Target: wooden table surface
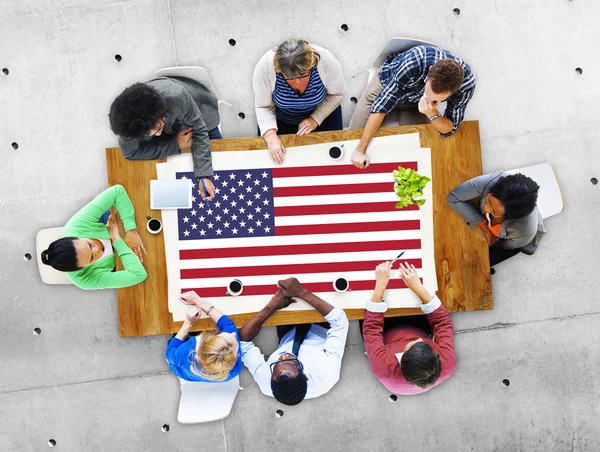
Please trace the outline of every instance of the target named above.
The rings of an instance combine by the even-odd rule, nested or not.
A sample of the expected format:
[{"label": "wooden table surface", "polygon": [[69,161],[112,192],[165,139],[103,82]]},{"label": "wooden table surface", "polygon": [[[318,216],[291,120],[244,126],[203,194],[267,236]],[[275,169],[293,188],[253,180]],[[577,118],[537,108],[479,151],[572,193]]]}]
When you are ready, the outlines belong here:
[{"label": "wooden table surface", "polygon": [[[483,235],[470,230],[461,218],[450,209],[446,202],[446,196],[459,184],[482,173],[479,126],[477,121],[464,121],[453,136],[443,139],[432,125],[422,125],[380,128],[377,137],[418,132],[422,147],[431,147],[435,257],[438,287],[437,295],[450,312],[492,309],[492,296],[487,245]],[[122,337],[168,334],[178,331],[183,322],[174,322],[168,309],[167,294],[168,288],[163,235],[150,235],[145,229],[146,217],[149,212],[150,180],[156,179],[156,161],[129,161],[124,159],[119,148],[107,148],[106,153],[109,185],[120,184],[124,186],[135,208],[138,229],[148,252],[143,262],[149,276],[146,281],[135,286],[117,290],[120,331]],[[357,139],[361,138],[362,130],[312,133],[306,136],[286,135],[281,137],[285,146],[289,147]],[[211,142],[211,152],[266,149],[265,141],[258,137],[216,140]],[[276,312],[264,325],[293,324],[323,321],[323,317],[314,310]],[[386,316],[422,314],[421,308],[397,308],[387,310]],[[365,309],[346,309],[349,320],[363,319]],[[252,317],[254,313],[230,316],[239,328]],[[197,321],[194,331],[214,327],[211,320]],[[160,217],[160,211],[153,211],[151,215]]]}]

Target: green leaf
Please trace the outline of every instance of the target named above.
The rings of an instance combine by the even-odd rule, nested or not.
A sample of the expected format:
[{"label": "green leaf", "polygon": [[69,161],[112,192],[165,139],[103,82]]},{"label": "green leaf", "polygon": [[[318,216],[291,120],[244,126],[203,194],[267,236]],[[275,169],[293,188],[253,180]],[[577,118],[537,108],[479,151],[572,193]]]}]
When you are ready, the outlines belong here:
[{"label": "green leaf", "polygon": [[400,166],[399,165],[398,170],[393,170],[394,182],[394,191],[400,200],[396,204],[396,208],[403,208],[415,203],[420,207],[426,202],[426,199],[414,199],[421,196],[422,196],[426,185],[432,180],[426,176],[422,176],[415,171],[409,168],[407,169]]}]

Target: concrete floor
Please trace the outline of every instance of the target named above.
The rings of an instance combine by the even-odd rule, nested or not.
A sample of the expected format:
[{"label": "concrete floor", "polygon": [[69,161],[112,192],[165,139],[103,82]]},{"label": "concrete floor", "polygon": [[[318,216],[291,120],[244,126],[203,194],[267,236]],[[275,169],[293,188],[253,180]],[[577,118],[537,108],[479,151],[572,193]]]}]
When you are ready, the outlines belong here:
[{"label": "concrete floor", "polygon": [[[64,451],[442,451],[599,451],[600,309],[594,283],[597,276],[600,187],[589,182],[600,174],[598,113],[600,61],[597,57],[599,1],[436,0],[369,2],[340,0],[295,2],[171,0],[1,0],[0,5],[0,65],[9,75],[0,74],[0,146],[4,163],[0,180],[1,243],[0,277],[2,365],[0,369],[0,451],[45,451],[51,438]],[[24,260],[25,253],[34,253],[34,238],[38,229],[64,224],[71,214],[106,186],[105,147],[118,144],[108,127],[107,114],[112,99],[127,85],[150,78],[156,69],[177,64],[206,66],[221,97],[235,106],[222,110],[222,129],[226,138],[255,134],[251,77],[255,62],[270,46],[295,35],[329,48],[342,62],[349,90],[343,104],[345,125],[366,82],[366,74],[350,77],[370,64],[390,36],[411,36],[434,42],[464,58],[479,76],[476,94],[467,111],[467,118],[480,120],[484,171],[550,162],[556,170],[564,195],[565,211],[547,221],[548,234],[534,257],[519,256],[498,267],[493,279],[494,311],[454,314],[458,368],[451,381],[425,394],[388,402],[389,393],[373,378],[355,321],[352,325],[339,383],[325,396],[289,409],[262,395],[253,383],[239,394],[230,418],[209,425],[186,426],[176,423],[179,389],[163,358],[167,337],[120,339],[114,291],[84,292],[72,287],[52,287],[41,284],[35,260]],[[274,348],[275,332],[269,328],[262,332],[258,342]],[[251,376],[244,370],[242,384],[251,383]],[[281,408],[285,416],[277,418],[274,411]]]}]

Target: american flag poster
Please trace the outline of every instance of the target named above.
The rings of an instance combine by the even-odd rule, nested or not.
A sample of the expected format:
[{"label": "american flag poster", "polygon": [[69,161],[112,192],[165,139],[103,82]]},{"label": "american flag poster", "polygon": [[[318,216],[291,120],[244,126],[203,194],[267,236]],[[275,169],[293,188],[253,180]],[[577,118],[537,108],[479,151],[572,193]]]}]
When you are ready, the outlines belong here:
[{"label": "american flag poster", "polygon": [[[263,307],[277,289],[277,280],[295,276],[308,289],[333,304],[345,308],[362,308],[374,287],[374,268],[381,262],[392,259],[401,251],[406,251],[401,260],[414,264],[429,290],[436,290],[433,248],[431,182],[424,194],[427,201],[420,210],[415,205],[400,210],[395,208],[396,200],[392,171],[400,165],[431,177],[430,149],[419,149],[413,136],[375,138],[369,149],[370,166],[362,171],[350,164],[350,150],[354,149],[355,142],[334,143],[289,148],[283,165],[274,165],[265,150],[213,153],[215,199],[205,203],[200,195],[198,183],[193,174],[191,156],[187,154],[170,158],[159,170],[163,178],[192,179],[194,184],[192,209],[163,210],[169,286],[169,308],[175,320],[183,320],[186,308],[178,300],[179,294],[192,289],[227,314],[254,312]],[[386,300],[390,306],[419,306],[418,301],[403,284],[396,269],[388,286]],[[237,278],[244,286],[239,296],[230,296],[227,291],[229,283]],[[346,150],[341,160],[332,160],[327,153],[333,145]],[[338,293],[334,288],[334,281],[341,277],[349,282],[349,291]],[[311,307],[300,301],[287,309],[305,309]]]}]

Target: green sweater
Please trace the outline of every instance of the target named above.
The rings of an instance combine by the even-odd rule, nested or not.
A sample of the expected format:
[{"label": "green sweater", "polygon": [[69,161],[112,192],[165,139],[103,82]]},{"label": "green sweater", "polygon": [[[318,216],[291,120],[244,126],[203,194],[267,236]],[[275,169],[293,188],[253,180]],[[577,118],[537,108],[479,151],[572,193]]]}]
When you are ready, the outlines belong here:
[{"label": "green sweater", "polygon": [[[111,239],[110,234],[106,226],[98,221],[105,211],[114,206],[119,214],[126,232],[136,228],[134,208],[123,186],[117,185],[108,188],[75,214],[64,227],[61,233],[61,237],[71,237],[94,239]],[[83,289],[91,290],[128,287],[144,281],[147,277],[147,273],[139,259],[123,240],[120,239],[112,243],[114,251],[119,255],[125,270],[113,272],[115,265],[115,258],[114,254],[101,259],[79,270],[66,273],[68,277],[74,284]]]}]

